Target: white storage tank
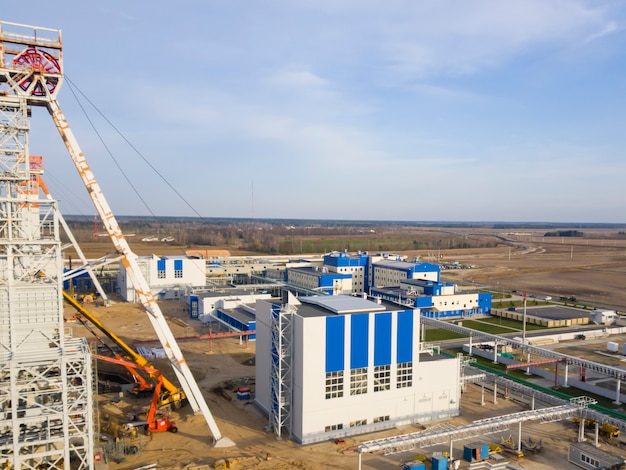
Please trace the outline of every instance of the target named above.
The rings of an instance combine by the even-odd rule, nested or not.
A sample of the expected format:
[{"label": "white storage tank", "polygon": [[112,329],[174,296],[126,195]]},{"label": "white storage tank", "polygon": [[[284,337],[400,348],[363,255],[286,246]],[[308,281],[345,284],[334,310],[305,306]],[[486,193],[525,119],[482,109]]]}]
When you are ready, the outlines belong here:
[{"label": "white storage tank", "polygon": [[617,352],[619,349],[619,344],[616,342],[607,342],[607,350],[610,352]]}]

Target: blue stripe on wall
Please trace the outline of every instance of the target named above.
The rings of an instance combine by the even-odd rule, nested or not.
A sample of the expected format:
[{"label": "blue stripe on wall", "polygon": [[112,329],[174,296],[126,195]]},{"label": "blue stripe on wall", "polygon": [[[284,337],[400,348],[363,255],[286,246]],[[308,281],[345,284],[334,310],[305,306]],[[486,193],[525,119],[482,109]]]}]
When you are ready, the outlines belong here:
[{"label": "blue stripe on wall", "polygon": [[391,313],[375,314],[374,331],[374,366],[391,365]]},{"label": "blue stripe on wall", "polygon": [[407,310],[398,313],[397,330],[397,363],[411,362],[413,358],[413,311]]},{"label": "blue stripe on wall", "polygon": [[345,333],[345,317],[341,316],[328,316],[326,320],[326,373],[331,372],[335,372],[344,370]]},{"label": "blue stripe on wall", "polygon": [[369,314],[352,314],[351,319],[350,346],[350,369],[360,368],[368,367],[368,353],[369,331]]},{"label": "blue stripe on wall", "polygon": [[157,260],[157,269],[160,271],[165,271],[166,269],[166,263],[165,259],[161,259]]},{"label": "blue stripe on wall", "polygon": [[177,270],[182,270],[183,268],[183,260],[174,260],[174,269]]}]

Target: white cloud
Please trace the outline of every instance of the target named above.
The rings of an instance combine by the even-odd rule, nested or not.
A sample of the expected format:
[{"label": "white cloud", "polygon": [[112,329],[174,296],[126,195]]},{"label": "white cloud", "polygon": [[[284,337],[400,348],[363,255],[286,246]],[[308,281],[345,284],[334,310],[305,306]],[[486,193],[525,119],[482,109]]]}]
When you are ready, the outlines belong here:
[{"label": "white cloud", "polygon": [[305,70],[300,70],[298,71],[288,71],[277,73],[270,78],[270,82],[275,84],[288,86],[298,88],[303,88],[308,89],[313,88],[317,89],[326,87],[330,84],[328,81],[313,73]]},{"label": "white cloud", "polygon": [[618,27],[617,23],[613,21],[610,21],[604,25],[599,31],[593,33],[583,40],[583,44],[587,44],[599,39],[603,38],[606,36],[619,32],[623,30],[623,28]]}]

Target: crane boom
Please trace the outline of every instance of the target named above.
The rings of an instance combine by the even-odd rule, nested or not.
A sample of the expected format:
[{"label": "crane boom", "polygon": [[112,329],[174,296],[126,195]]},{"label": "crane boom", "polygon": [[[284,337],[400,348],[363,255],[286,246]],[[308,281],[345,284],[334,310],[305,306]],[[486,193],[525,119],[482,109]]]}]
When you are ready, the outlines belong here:
[{"label": "crane boom", "polygon": [[108,204],[100,187],[96,180],[76,139],[56,99],[51,97],[46,100],[46,106],[64,142],[82,181],[86,188],[109,236],[117,252],[122,255],[122,262],[139,298],[145,309],[154,330],[158,337],[189,400],[196,412],[201,412],[214,438],[216,445],[231,445],[228,439],[220,443],[223,438],[203,396],[163,315],[140,269],[137,259],[124,237],[120,227]]},{"label": "crane boom", "polygon": [[178,388],[157,370],[153,366],[146,358],[136,352],[118,336],[110,330],[96,317],[78,303],[71,295],[64,291],[63,294],[65,300],[76,309],[79,313],[124,351],[124,353],[131,357],[135,364],[144,369],[153,379],[158,380],[158,376],[162,377],[163,386],[168,392],[170,397],[174,400],[180,402],[186,397]]}]

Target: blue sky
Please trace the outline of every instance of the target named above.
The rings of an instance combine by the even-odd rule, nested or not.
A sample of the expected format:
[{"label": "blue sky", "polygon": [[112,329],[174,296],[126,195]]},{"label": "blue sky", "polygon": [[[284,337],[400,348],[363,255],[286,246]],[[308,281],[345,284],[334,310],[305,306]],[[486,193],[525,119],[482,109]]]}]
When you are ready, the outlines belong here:
[{"label": "blue sky", "polygon": [[[165,183],[83,99],[89,119],[82,112],[66,82],[58,100],[113,210],[117,215],[171,215],[213,217],[301,218],[432,221],[626,222],[626,31],[626,4],[619,1],[539,0],[389,0],[215,1],[211,0],[72,2],[34,2],[3,2],[1,20],[62,29],[65,74],[169,182]],[[29,138],[32,154],[44,154],[46,169],[44,178],[65,214],[95,214],[52,121],[44,109],[35,109]],[[90,118],[123,171],[122,175],[89,123]]]}]

